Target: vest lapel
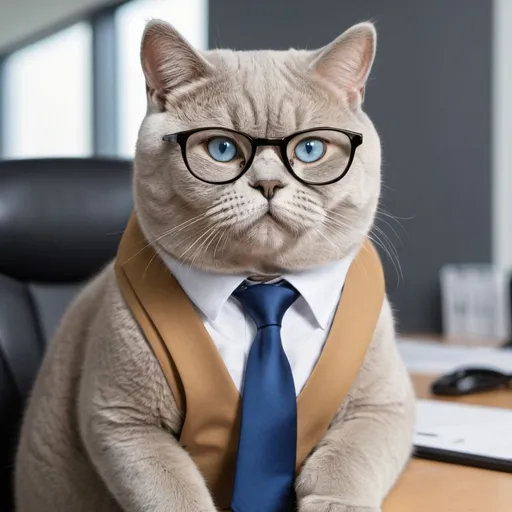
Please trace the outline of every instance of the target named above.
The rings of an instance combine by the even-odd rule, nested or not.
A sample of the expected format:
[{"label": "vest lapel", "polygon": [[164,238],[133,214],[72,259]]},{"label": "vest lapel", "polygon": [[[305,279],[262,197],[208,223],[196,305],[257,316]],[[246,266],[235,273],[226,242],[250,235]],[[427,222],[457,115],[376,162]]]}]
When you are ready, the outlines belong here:
[{"label": "vest lapel", "polygon": [[206,330],[193,305],[162,261],[148,245],[141,232],[137,220],[133,215],[128,225],[119,250],[116,267],[117,278],[126,300],[160,363],[162,370],[185,417],[179,440],[192,457],[214,493],[217,503],[224,508],[229,507],[234,475],[232,466],[236,456],[239,426],[240,395],[235,387],[218,351]]},{"label": "vest lapel", "polygon": [[[185,418],[179,440],[190,454],[206,480],[218,507],[227,509],[230,505],[238,440],[241,398],[216,348],[193,305],[165,265],[145,239],[134,214],[130,220],[120,245],[115,267],[117,280],[122,294],[158,360],[175,399]],[[371,242],[366,242],[350,268],[332,328],[320,357],[309,379],[298,398],[298,437],[297,470],[314,447],[323,437],[356,376],[363,361],[378,320],[384,295],[384,280],[379,258]]]},{"label": "vest lapel", "polygon": [[329,426],[350,388],[364,360],[367,349],[372,340],[380,313],[385,293],[385,283],[379,257],[373,245],[367,240],[349,269],[339,304],[326,343],[310,377],[298,398],[298,449],[297,460],[298,468],[313,449],[324,436]]}]

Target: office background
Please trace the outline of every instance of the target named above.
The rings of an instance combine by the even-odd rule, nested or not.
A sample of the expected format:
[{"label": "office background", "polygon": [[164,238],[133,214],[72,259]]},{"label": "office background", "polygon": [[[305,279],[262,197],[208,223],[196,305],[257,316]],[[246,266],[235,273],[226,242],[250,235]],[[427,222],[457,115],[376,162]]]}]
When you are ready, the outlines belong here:
[{"label": "office background", "polygon": [[512,106],[504,91],[512,89],[512,65],[505,49],[512,44],[512,3],[508,0],[432,0],[425,2],[402,0],[341,0],[291,1],[261,0],[254,2],[235,0],[136,0],[121,2],[94,0],[39,0],[36,9],[30,0],[0,5],[0,157],[97,156],[132,158],[138,126],[145,110],[144,84],[139,64],[140,36],[146,19],[161,17],[173,23],[198,49],[220,46],[238,49],[303,47],[314,48],[325,44],[353,23],[371,18],[380,32],[377,60],[367,91],[366,107],[382,136],[384,163],[383,211],[374,234],[381,240],[390,294],[402,332],[438,332],[442,328],[438,271],[445,263],[494,262],[501,266],[512,265],[512,175]]}]

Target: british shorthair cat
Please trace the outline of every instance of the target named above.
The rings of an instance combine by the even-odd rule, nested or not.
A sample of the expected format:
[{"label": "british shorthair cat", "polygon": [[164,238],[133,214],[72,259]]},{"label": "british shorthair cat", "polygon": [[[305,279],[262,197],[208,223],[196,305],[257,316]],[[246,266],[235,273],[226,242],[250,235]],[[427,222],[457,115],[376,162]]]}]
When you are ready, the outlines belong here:
[{"label": "british shorthair cat", "polygon": [[[378,133],[362,108],[363,94],[376,52],[376,31],[370,22],[355,25],[325,47],[315,51],[196,51],[167,22],[150,21],[144,33],[140,55],[146,80],[148,107],[139,134],[134,165],[135,214],[146,239],[179,280],[218,347],[235,384],[240,388],[244,365],[253,335],[229,292],[214,308],[207,297],[222,290],[192,289],[191,276],[209,276],[211,288],[229,281],[287,279],[303,296],[283,323],[283,342],[298,388],[302,388],[322,351],[343,286],[344,275],[372,229],[380,194],[381,152]],[[120,291],[112,263],[85,287],[66,313],[41,367],[24,420],[16,467],[16,496],[18,512],[214,512],[216,508],[208,483],[179,439],[185,412],[180,409],[159,364]],[[385,298],[365,359],[324,437],[302,463],[294,484],[299,512],[377,512],[410,456],[414,416],[414,398],[411,383],[397,350],[391,307]],[[218,325],[222,317],[228,325]]]}]

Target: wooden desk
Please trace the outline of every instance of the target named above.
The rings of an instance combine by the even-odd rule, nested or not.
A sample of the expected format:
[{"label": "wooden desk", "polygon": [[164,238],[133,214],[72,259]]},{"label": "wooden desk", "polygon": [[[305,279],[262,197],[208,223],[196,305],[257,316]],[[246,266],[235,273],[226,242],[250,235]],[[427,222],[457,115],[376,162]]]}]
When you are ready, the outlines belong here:
[{"label": "wooden desk", "polygon": [[[385,502],[382,512],[512,512],[512,474],[503,473],[418,459],[412,459],[405,471]],[[508,408],[512,408],[512,390],[473,395],[456,399],[457,402]],[[429,386],[432,378],[416,375],[413,379],[418,397],[431,399],[435,398],[429,392]]]}]

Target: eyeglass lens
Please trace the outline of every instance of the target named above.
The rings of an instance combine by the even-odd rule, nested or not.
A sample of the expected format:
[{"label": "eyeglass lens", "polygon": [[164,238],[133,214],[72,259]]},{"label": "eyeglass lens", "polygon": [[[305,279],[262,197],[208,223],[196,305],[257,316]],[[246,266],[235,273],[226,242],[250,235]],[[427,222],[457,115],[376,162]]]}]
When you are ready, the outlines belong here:
[{"label": "eyeglass lens", "polygon": [[[253,144],[249,138],[239,133],[221,129],[209,129],[196,132],[188,137],[185,149],[186,162],[190,170],[197,178],[214,183],[219,183],[234,180],[244,172],[248,163],[252,160]],[[335,179],[341,176],[349,164],[351,153],[351,141],[349,136],[344,133],[331,130],[314,130],[299,134],[289,141],[286,148],[286,165],[300,179],[313,183],[324,183]]]}]

